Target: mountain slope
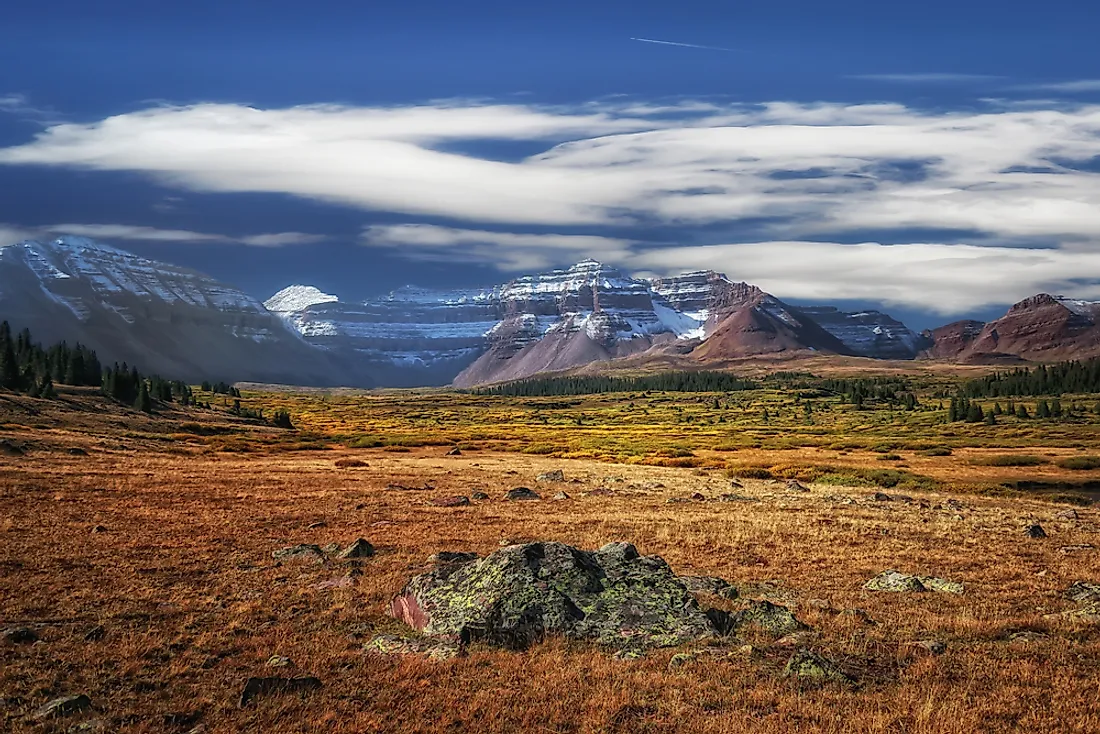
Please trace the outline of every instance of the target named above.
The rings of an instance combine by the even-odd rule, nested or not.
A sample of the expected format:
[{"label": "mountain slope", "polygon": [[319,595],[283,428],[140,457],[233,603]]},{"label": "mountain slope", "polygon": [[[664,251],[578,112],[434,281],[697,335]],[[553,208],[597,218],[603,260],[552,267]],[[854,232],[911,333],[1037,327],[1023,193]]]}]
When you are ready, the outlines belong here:
[{"label": "mountain slope", "polygon": [[49,242],[27,241],[0,248],[0,316],[18,328],[29,327],[36,338],[46,342],[62,340],[80,341],[94,348],[105,361],[127,361],[148,370],[187,380],[222,379],[323,384],[341,383],[348,374],[324,355],[319,355],[251,296],[192,270],[149,260],[83,237],[61,237]]}]

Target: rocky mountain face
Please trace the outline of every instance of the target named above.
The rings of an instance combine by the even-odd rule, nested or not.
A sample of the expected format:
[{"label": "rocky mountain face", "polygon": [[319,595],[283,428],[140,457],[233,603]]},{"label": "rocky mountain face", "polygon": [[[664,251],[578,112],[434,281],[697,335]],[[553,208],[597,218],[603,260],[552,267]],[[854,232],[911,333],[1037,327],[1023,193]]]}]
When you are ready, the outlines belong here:
[{"label": "rocky mountain face", "polygon": [[833,307],[813,306],[800,309],[824,329],[841,341],[856,355],[879,359],[914,359],[923,350],[931,346],[928,338],[912,331],[902,323],[887,314],[873,310],[846,313]]},{"label": "rocky mountain face", "polygon": [[313,349],[251,296],[194,271],[145,259],[86,238],[65,236],[49,242],[27,241],[0,248],[0,316],[19,328],[30,328],[35,339],[47,343],[63,340],[88,344],[106,360],[124,361],[183,380],[220,379],[326,384],[351,378],[330,357]]},{"label": "rocky mountain face", "polygon": [[1100,303],[1040,294],[1014,304],[1002,318],[986,323],[969,321],[957,322],[925,333],[932,343],[923,356],[933,358],[972,363],[1024,361],[1044,362],[1087,358],[1100,356]]}]

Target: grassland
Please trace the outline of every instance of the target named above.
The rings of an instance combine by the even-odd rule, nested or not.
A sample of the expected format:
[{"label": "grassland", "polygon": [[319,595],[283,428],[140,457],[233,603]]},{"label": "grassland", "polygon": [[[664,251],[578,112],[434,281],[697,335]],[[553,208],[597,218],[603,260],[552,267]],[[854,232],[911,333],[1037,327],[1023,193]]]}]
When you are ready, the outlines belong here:
[{"label": "grassland", "polygon": [[[245,407],[290,410],[298,430],[279,430],[229,416],[217,395],[213,411],[167,409],[148,417],[72,390],[55,402],[0,395],[0,627],[31,626],[43,640],[33,645],[0,644],[0,730],[65,731],[75,724],[100,721],[108,732],[258,731],[851,732],[1100,731],[1100,624],[1055,615],[1075,607],[1061,593],[1074,580],[1100,581],[1100,512],[1063,485],[1100,480],[1100,419],[1088,411],[1061,421],[1002,420],[996,425],[947,423],[929,382],[917,410],[855,409],[832,400],[805,401],[782,389],[730,394],[637,394],[518,399],[443,392],[336,393],[245,390]],[[794,642],[751,638],[715,650],[700,645],[691,664],[670,670],[671,649],[623,662],[592,646],[551,639],[523,653],[480,648],[448,661],[363,654],[365,637],[404,630],[384,613],[387,600],[440,549],[485,552],[523,540],[557,540],[588,548],[621,539],[664,558],[680,573],[718,576],[789,606],[815,630],[801,642],[834,658],[859,680],[858,686],[801,687],[779,675]],[[325,686],[313,695],[270,698],[240,709],[236,700],[248,676],[282,674],[264,665],[273,654],[292,660],[291,674],[316,674]],[[379,549],[354,578],[340,564],[276,564],[271,551],[297,543],[346,544],[362,536]],[[961,580],[965,594],[877,594],[861,589],[866,579],[888,568]],[[87,693],[96,709],[67,719],[37,721],[34,709],[57,695]],[[503,492],[518,485],[572,495],[568,501],[505,503]],[[461,508],[435,507],[432,498],[481,490],[491,499]],[[737,491],[754,502],[710,502],[730,490],[730,476],[744,476]],[[947,653],[933,656],[913,643],[934,638],[947,643]],[[567,482],[539,485],[536,474],[562,468]],[[1033,541],[1021,531],[1037,520],[1051,537]],[[912,500],[876,501],[873,493],[884,489]],[[812,491],[789,492],[787,478],[800,478]],[[1092,408],[1094,395],[1062,398]],[[102,640],[84,639],[96,627],[104,628]],[[1007,487],[1045,485],[1041,493]]]}]

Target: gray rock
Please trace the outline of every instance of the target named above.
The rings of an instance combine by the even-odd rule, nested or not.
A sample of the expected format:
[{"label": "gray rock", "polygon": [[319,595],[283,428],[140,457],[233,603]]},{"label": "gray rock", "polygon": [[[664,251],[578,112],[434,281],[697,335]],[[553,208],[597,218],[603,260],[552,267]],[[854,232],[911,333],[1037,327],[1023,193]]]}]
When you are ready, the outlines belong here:
[{"label": "gray rock", "polygon": [[1042,539],[1047,537],[1047,534],[1040,524],[1034,523],[1025,528],[1024,533],[1027,537],[1034,539]]},{"label": "gray rock", "polygon": [[68,696],[58,697],[48,702],[36,711],[35,717],[39,719],[60,718],[82,712],[92,707],[92,701],[87,695],[77,694]]},{"label": "gray rock", "polygon": [[935,639],[929,639],[927,640],[922,640],[912,643],[917,647],[924,650],[929,653],[937,656],[945,654],[948,646],[943,641]]},{"label": "gray rock", "polygon": [[786,483],[786,487],[788,491],[803,492],[808,492],[811,490],[796,480],[792,479]]},{"label": "gray rock", "polygon": [[506,493],[505,499],[510,501],[529,500],[540,500],[541,496],[536,492],[526,487],[516,487]]},{"label": "gray rock", "polygon": [[275,560],[280,561],[295,561],[320,562],[324,560],[324,554],[322,550],[318,545],[312,544],[300,544],[273,551],[272,555]]},{"label": "gray rock", "polygon": [[340,545],[338,543],[332,542],[321,547],[322,552],[328,555],[339,553],[341,549]]},{"label": "gray rock", "polygon": [[0,634],[5,642],[12,644],[32,644],[40,640],[39,636],[35,630],[28,627],[12,627],[4,630]]},{"label": "gray rock", "polygon": [[472,502],[468,497],[460,495],[442,497],[431,500],[431,504],[435,506],[448,508],[469,506]]},{"label": "gray rock", "polygon": [[964,586],[961,582],[957,582],[937,577],[923,576],[916,577],[926,589],[940,593],[957,594],[964,594]]},{"label": "gray rock", "polygon": [[366,558],[371,557],[375,554],[375,550],[372,544],[364,539],[360,538],[353,542],[339,554],[339,558],[344,559]]},{"label": "gray rock", "polygon": [[847,684],[851,684],[855,682],[854,678],[846,673],[834,662],[819,654],[807,649],[800,649],[792,655],[785,667],[783,673],[784,677],[792,677],[802,681],[816,683],[826,683],[831,682]]},{"label": "gray rock", "polygon": [[877,492],[872,497],[873,501],[880,502],[892,502],[894,498],[887,494],[882,492]]},{"label": "gray rock", "polygon": [[1064,593],[1064,596],[1074,602],[1083,603],[1096,601],[1100,601],[1100,583],[1094,583],[1082,581],[1076,581],[1069,586]]},{"label": "gray rock", "polygon": [[558,469],[559,470],[554,470],[537,475],[536,481],[541,482],[564,482],[565,480],[564,474],[562,470]]},{"label": "gray rock", "polygon": [[882,592],[924,592],[928,590],[917,577],[897,572],[892,570],[888,570],[871,579],[864,584],[863,588],[871,591]]},{"label": "gray rock", "polygon": [[723,493],[717,498],[719,502],[747,502],[751,503],[755,502],[759,502],[759,500],[755,498],[734,493]]},{"label": "gray rock", "polygon": [[1075,509],[1067,509],[1057,513],[1054,517],[1057,520],[1075,522],[1079,519],[1079,515]]},{"label": "gray rock", "polygon": [[563,491],[560,491],[551,498],[556,501],[563,501],[571,499],[570,495]]},{"label": "gray rock", "polygon": [[1043,615],[1045,619],[1067,619],[1073,621],[1078,621],[1092,623],[1100,622],[1100,601],[1094,601],[1086,604],[1080,608],[1059,613]]},{"label": "gray rock", "polygon": [[456,642],[480,641],[494,646],[522,649],[548,634],[590,640],[618,648],[638,648],[672,646],[716,635],[716,630],[687,588],[660,557],[642,557],[629,543],[612,543],[592,553],[560,543],[531,543],[503,548],[474,563],[442,566],[410,580],[401,594],[390,603],[390,614],[427,635]]},{"label": "gray rock", "polygon": [[479,501],[482,501],[490,499],[489,495],[483,491],[476,491],[471,494],[471,499]]},{"label": "gray rock", "polygon": [[797,619],[787,607],[781,606],[768,601],[760,601],[746,600],[746,607],[739,611],[732,614],[730,618],[729,627],[731,632],[738,633],[745,627],[753,628],[778,638],[809,629],[809,626]]},{"label": "gray rock", "polygon": [[272,677],[250,677],[246,682],[239,701],[240,707],[244,707],[257,698],[293,694],[305,695],[321,688],[322,684],[318,678],[311,676],[303,676],[294,678]]},{"label": "gray rock", "polygon": [[462,455],[462,451],[456,447],[448,451],[446,455],[449,456],[458,456]]}]

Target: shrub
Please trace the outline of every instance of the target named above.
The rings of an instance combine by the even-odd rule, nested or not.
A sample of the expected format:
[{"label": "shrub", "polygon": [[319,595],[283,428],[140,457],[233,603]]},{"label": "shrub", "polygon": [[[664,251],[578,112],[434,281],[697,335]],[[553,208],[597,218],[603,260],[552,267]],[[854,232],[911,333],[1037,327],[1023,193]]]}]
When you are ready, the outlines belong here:
[{"label": "shrub", "polygon": [[737,467],[731,469],[727,472],[729,476],[733,478],[752,479],[758,479],[765,480],[774,479],[773,473],[768,469],[761,467]]},{"label": "shrub", "polygon": [[919,451],[920,455],[930,457],[940,457],[952,455],[953,451],[947,447],[935,447]]},{"label": "shrub", "polygon": [[1079,456],[1062,459],[1058,462],[1058,466],[1070,470],[1089,470],[1100,469],[1100,457],[1094,456]]},{"label": "shrub", "polygon": [[356,468],[367,467],[370,465],[363,460],[351,458],[343,458],[335,461],[336,468]]},{"label": "shrub", "polygon": [[1022,454],[1016,455],[1007,454],[1009,455],[996,455],[974,458],[969,462],[973,465],[1003,467],[1023,467],[1044,465],[1049,463],[1048,459],[1039,456]]},{"label": "shrub", "polygon": [[891,453],[883,454],[877,457],[877,460],[882,461],[900,461],[904,458],[897,454]]}]

